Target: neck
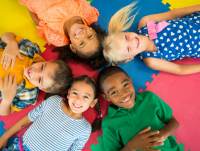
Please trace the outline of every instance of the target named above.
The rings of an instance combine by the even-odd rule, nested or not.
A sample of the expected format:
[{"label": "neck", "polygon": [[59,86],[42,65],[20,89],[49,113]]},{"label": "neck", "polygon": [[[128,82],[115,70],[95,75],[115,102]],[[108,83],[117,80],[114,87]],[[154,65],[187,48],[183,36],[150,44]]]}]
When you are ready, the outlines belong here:
[{"label": "neck", "polygon": [[76,16],[75,16],[71,18],[65,22],[63,28],[64,28],[64,32],[67,38],[69,39],[69,34],[68,34],[70,30],[72,25],[76,23],[80,24],[84,24],[81,18],[82,17]]},{"label": "neck", "polygon": [[146,46],[145,44],[145,50],[143,52],[147,51],[156,52],[157,50],[157,48],[155,44],[154,45],[154,41],[149,39],[149,37],[145,36],[144,37],[145,42]]},{"label": "neck", "polygon": [[67,103],[64,101],[62,101],[61,106],[63,110],[66,114],[72,118],[77,119],[82,119],[83,118],[82,113],[76,113],[72,112],[71,108],[69,107],[68,103]]}]

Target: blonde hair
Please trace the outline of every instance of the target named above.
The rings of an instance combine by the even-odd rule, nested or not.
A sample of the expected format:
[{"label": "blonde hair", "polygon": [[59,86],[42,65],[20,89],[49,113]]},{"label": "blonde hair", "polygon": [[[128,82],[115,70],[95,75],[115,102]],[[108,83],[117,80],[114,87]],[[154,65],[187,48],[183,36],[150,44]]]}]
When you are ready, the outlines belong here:
[{"label": "blonde hair", "polygon": [[130,28],[135,18],[135,17],[138,13],[138,10],[137,13],[134,15],[130,16],[130,15],[134,9],[135,10],[137,8],[132,8],[139,2],[137,1],[136,1],[122,8],[113,15],[109,23],[108,28],[108,35],[104,40],[102,46],[103,44],[103,54],[105,58],[109,63],[113,63],[118,64],[125,61],[128,58],[125,58],[117,54],[115,51],[116,50],[122,49],[123,47],[122,39],[116,40],[114,40],[120,33]]}]

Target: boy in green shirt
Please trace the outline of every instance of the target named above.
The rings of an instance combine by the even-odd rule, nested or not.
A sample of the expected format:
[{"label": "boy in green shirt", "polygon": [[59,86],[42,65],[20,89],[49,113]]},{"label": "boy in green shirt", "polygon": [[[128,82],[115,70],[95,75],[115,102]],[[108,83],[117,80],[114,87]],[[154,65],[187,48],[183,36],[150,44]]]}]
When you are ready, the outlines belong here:
[{"label": "boy in green shirt", "polygon": [[[103,135],[103,140],[106,151],[125,151],[132,150],[159,151],[157,150],[166,151],[178,151],[180,150],[178,145],[171,135],[173,133],[178,129],[179,125],[177,121],[172,115],[172,111],[170,107],[156,95],[154,93],[147,91],[141,92],[143,93],[136,94],[131,79],[120,67],[107,67],[102,70],[99,75],[98,78],[99,87],[103,93],[102,95],[104,99],[113,103],[108,109],[108,115],[105,116],[102,123]],[[152,131],[158,131],[158,133],[144,139],[148,140],[145,146],[137,148],[130,145],[132,143],[130,141],[142,130],[150,126]],[[151,146],[151,143],[161,143],[157,147]],[[158,135],[161,139],[156,140],[151,138],[156,138]]]}]

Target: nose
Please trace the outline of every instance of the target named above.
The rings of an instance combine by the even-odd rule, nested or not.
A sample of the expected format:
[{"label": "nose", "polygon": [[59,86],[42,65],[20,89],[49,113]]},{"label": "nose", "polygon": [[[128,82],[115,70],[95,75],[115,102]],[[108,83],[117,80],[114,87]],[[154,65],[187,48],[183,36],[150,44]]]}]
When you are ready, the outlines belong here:
[{"label": "nose", "polygon": [[138,47],[137,46],[137,39],[134,37],[130,37],[132,38],[128,39],[128,42],[130,46]]},{"label": "nose", "polygon": [[75,37],[80,38],[85,38],[87,36],[87,32],[85,28],[83,28],[83,30]]},{"label": "nose", "polygon": [[75,100],[76,103],[80,103],[81,101],[81,96],[78,95]]},{"label": "nose", "polygon": [[39,77],[41,73],[39,69],[35,68],[32,68],[30,72],[31,74],[31,79]]}]

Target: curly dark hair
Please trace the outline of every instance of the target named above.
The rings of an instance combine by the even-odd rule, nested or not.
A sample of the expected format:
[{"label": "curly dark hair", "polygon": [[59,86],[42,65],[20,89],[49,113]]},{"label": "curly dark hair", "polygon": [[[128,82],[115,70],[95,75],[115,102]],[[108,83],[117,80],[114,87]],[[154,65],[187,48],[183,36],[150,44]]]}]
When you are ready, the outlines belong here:
[{"label": "curly dark hair", "polygon": [[89,26],[90,27],[96,32],[98,41],[99,41],[99,46],[95,52],[91,55],[89,57],[88,53],[87,55],[85,55],[79,51],[76,52],[78,53],[73,53],[69,46],[69,45],[64,46],[62,47],[58,47],[52,50],[54,53],[54,51],[58,51],[59,53],[58,59],[67,62],[81,62],[90,66],[94,69],[100,69],[98,68],[102,67],[107,64],[107,62],[104,57],[103,55],[102,48],[103,50],[102,43],[103,39],[107,36],[106,31],[99,26],[101,25],[97,25],[94,23]]}]

